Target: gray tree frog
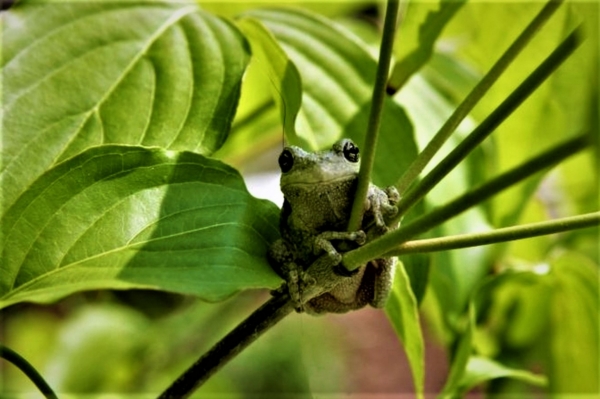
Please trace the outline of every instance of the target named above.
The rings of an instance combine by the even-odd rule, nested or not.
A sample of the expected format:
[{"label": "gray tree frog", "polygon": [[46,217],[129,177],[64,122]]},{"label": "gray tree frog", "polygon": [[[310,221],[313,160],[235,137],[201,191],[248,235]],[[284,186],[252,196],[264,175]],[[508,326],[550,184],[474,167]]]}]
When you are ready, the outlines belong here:
[{"label": "gray tree frog", "polygon": [[[277,273],[286,281],[289,294],[297,310],[315,314],[329,312],[342,313],[369,305],[379,308],[384,306],[391,289],[395,268],[395,258],[375,259],[350,273],[340,264],[343,253],[382,235],[390,229],[395,229],[398,225],[390,226],[386,225],[397,212],[396,204],[399,199],[398,191],[392,186],[383,190],[374,185],[370,184],[360,231],[350,232],[346,231],[358,178],[359,162],[359,149],[350,139],[342,139],[334,144],[329,151],[309,153],[295,146],[285,147],[278,159],[282,174],[280,184],[285,198],[280,217],[280,230],[282,238],[272,244],[268,254],[269,262]],[[342,282],[323,293],[307,301],[303,296],[305,289],[316,282],[315,275],[320,270],[333,270],[336,274],[346,276]]]}]

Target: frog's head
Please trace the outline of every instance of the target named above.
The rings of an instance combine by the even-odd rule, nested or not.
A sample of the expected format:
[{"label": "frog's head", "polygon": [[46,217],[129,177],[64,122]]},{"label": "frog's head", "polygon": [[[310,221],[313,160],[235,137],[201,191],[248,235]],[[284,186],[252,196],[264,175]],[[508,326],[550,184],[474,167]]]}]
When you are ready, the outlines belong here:
[{"label": "frog's head", "polygon": [[329,183],[356,178],[359,170],[359,149],[350,139],[342,139],[334,144],[330,150],[321,152],[311,153],[306,152],[298,147],[292,146],[284,148],[278,160],[282,172],[281,181],[281,185],[282,189],[289,185],[308,185],[325,183]]}]

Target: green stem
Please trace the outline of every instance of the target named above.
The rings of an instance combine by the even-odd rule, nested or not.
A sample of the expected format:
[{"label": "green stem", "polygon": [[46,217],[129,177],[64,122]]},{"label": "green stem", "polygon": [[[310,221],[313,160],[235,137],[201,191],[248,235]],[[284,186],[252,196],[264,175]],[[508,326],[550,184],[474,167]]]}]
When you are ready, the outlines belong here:
[{"label": "green stem", "polygon": [[343,258],[343,263],[349,270],[353,270],[371,259],[379,257],[395,248],[400,244],[431,229],[505,189],[528,177],[562,161],[568,157],[580,151],[589,145],[590,134],[579,136],[558,145],[546,151],[532,159],[500,175],[488,182],[462,195],[445,205],[435,209],[396,230],[355,250],[346,253]]},{"label": "green stem", "polygon": [[348,231],[355,231],[360,228],[363,214],[364,203],[366,198],[370,182],[370,177],[373,169],[374,157],[385,97],[386,86],[389,72],[397,21],[399,5],[399,0],[388,0],[387,4],[382,41],[380,49],[379,60],[373,90],[370,113],[363,151],[361,158],[361,165],[359,173],[358,184],[355,194],[350,219],[348,225]]},{"label": "green stem", "polygon": [[473,89],[435,135],[425,148],[412,163],[395,185],[399,192],[403,193],[415,181],[419,175],[462,121],[486,93],[529,42],[563,2],[563,0],[550,0],[524,30]]},{"label": "green stem", "polygon": [[408,210],[420,200],[436,185],[478,145],[486,138],[551,75],[558,66],[562,64],[580,44],[580,28],[577,28],[526,78],[516,90],[512,92],[504,102],[497,108],[470,134],[428,174],[415,186],[407,192],[398,204],[398,214],[395,220],[399,220]]},{"label": "green stem", "polygon": [[464,234],[452,236],[430,239],[425,239],[405,242],[392,251],[388,252],[385,256],[399,256],[408,254],[419,253],[433,252],[485,245],[523,239],[573,230],[592,227],[600,225],[600,212],[595,212],[576,216],[563,218],[547,221],[503,228],[485,232]]},{"label": "green stem", "polygon": [[44,396],[46,399],[56,399],[58,398],[51,388],[37,371],[28,361],[12,350],[5,346],[0,344],[0,357],[5,359],[13,364],[18,368],[31,380]]}]

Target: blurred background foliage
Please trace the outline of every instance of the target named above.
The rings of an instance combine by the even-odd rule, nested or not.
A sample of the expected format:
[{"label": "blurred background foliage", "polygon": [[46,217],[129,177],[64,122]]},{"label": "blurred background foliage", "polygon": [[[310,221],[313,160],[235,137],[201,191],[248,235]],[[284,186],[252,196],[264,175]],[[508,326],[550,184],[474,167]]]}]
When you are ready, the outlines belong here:
[{"label": "blurred background foliage", "polygon": [[[426,392],[441,392],[459,341],[471,329],[473,352],[508,366],[548,376],[548,386],[543,388],[515,378],[495,378],[476,388],[483,393],[528,394],[541,392],[593,394],[599,393],[599,266],[598,227],[493,246],[452,251],[431,255],[421,260],[431,266],[421,307],[426,333]],[[268,297],[264,292],[246,292],[217,305],[172,295],[140,291],[136,292],[92,292],[71,296],[51,306],[17,305],[2,311],[1,340],[35,365],[57,391],[77,394],[110,392],[133,396],[156,395],[196,358]],[[406,393],[413,389],[403,352],[382,312],[366,310],[345,316],[291,316],[250,347],[221,372],[215,375],[195,397],[277,397],[284,392],[313,398],[312,393]],[[559,142],[593,126],[598,137],[598,3],[573,2],[563,6],[460,127],[439,158],[494,109],[539,62],[583,19],[588,37],[584,45],[472,155],[431,193],[426,202],[431,207]],[[470,2],[459,8],[441,32],[431,58],[393,98],[406,110],[421,148],[541,7],[541,2]],[[437,236],[462,233],[599,210],[598,147],[571,158],[545,175],[519,185],[435,230]],[[263,161],[272,170],[282,141],[281,123],[271,95],[268,78],[251,62],[231,136],[217,155],[247,173],[261,169],[255,165]],[[376,58],[382,4],[356,1],[302,2],[289,0],[291,4],[333,19],[335,23],[361,38]],[[413,1],[407,4],[394,53],[399,61],[417,45],[418,30],[428,12],[437,10],[441,3]],[[231,19],[257,7],[283,4],[264,2],[199,2],[205,10]],[[1,392],[33,392],[31,384],[17,369],[1,362]],[[466,313],[469,302],[475,307],[474,323],[470,325]]]}]

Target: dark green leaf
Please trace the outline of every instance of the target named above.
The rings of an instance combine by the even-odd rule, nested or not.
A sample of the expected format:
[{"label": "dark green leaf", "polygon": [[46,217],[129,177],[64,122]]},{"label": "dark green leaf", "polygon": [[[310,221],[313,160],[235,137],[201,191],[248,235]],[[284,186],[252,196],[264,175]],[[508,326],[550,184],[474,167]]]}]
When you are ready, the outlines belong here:
[{"label": "dark green leaf", "polygon": [[256,199],[249,195],[239,174],[233,169],[217,161],[192,153],[123,146],[104,146],[91,149],[57,166],[39,178],[9,210],[0,222],[2,227],[0,244],[2,271],[0,278],[0,307],[22,301],[48,302],[77,291],[107,288],[112,289],[145,288],[193,294],[210,301],[220,300],[239,290],[248,288],[275,287],[280,280],[266,262],[265,254],[268,244],[278,236],[278,208],[270,202]]},{"label": "dark green leaf", "polygon": [[241,80],[250,53],[242,35],[228,22],[200,11],[196,5],[183,3],[87,2],[20,2],[3,16],[2,38],[3,119],[2,123],[3,143],[0,177],[3,210],[7,209],[36,178],[55,164],[95,145],[113,143],[162,147],[177,150],[189,150],[209,154],[219,147],[227,135],[237,104]]}]

